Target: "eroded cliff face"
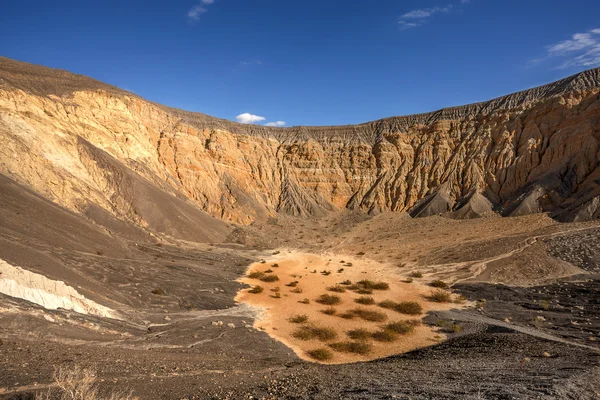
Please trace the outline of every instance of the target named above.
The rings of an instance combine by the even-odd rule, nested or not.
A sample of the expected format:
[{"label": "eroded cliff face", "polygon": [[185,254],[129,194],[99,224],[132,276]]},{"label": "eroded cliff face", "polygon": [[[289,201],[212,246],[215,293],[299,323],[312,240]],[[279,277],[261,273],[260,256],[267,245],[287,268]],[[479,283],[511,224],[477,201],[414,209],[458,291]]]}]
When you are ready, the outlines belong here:
[{"label": "eroded cliff face", "polygon": [[[199,114],[167,108],[84,77],[0,58],[0,172],[27,184],[46,197],[72,210],[84,213],[97,206],[119,218],[160,231],[171,231],[177,227],[158,226],[167,208],[174,219],[196,218],[195,210],[200,209],[221,221],[245,224],[281,213],[302,216],[315,216],[345,208],[369,211],[409,211],[420,216],[450,212],[457,216],[475,216],[489,211],[492,206],[507,216],[543,211],[559,212],[567,219],[593,216],[597,212],[600,176],[600,70],[591,70],[555,83],[488,102],[408,117],[392,118],[356,126],[277,128],[245,126]],[[217,223],[205,215],[205,224]],[[218,225],[222,236],[228,228]]]}]

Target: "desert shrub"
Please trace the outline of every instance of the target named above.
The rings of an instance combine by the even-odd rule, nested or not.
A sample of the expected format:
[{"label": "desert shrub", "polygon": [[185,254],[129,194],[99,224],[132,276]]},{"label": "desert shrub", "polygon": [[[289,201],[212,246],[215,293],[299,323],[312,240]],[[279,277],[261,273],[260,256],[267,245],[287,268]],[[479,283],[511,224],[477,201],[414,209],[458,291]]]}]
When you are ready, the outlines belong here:
[{"label": "desert shrub", "polygon": [[325,361],[329,360],[333,358],[333,354],[328,349],[324,348],[318,348],[320,349],[316,349],[308,351],[307,350],[307,355],[312,358],[319,361]]},{"label": "desert shrub", "polygon": [[251,279],[260,279],[265,276],[264,272],[259,271],[255,271],[250,273],[246,276]]},{"label": "desert shrub", "polygon": [[304,323],[308,321],[308,316],[304,314],[301,315],[299,314],[295,316],[288,319],[289,322],[294,323]]},{"label": "desert shrub", "polygon": [[293,337],[300,340],[308,340],[317,339],[321,341],[327,341],[335,339],[337,337],[337,333],[333,328],[327,327],[302,326],[294,332],[292,334]]},{"label": "desert shrub", "polygon": [[358,256],[362,256],[366,254],[365,252],[358,252],[357,254]]},{"label": "desert shrub", "polygon": [[265,264],[267,262],[265,260],[261,260],[260,262],[261,264]]},{"label": "desert shrub", "polygon": [[443,290],[436,290],[426,297],[427,300],[432,302],[443,303],[451,302],[451,297],[450,293]]},{"label": "desert shrub", "polygon": [[320,272],[322,273],[321,274],[325,276],[331,275],[331,271],[329,270],[324,270]]},{"label": "desert shrub", "polygon": [[310,273],[315,274],[317,273],[317,270],[314,270],[310,271]]},{"label": "desert shrub", "polygon": [[294,281],[292,282],[291,282],[287,284],[286,285],[286,286],[291,287],[296,287],[299,282],[298,281]]},{"label": "desert shrub", "polygon": [[357,308],[350,311],[354,314],[354,315],[366,321],[375,322],[384,322],[387,318],[386,314],[376,311],[369,310],[362,308]]},{"label": "desert shrub", "polygon": [[347,280],[340,282],[340,285],[344,285],[348,286],[352,284],[353,283],[349,280]]},{"label": "desert shrub", "polygon": [[328,287],[327,288],[328,291],[340,293],[345,293],[346,291],[346,289],[344,287],[337,285],[336,286]]},{"label": "desert shrub", "polygon": [[337,273],[342,273],[344,270],[344,268],[341,268],[337,270]]},{"label": "desert shrub", "polygon": [[270,266],[273,268],[278,268],[279,266],[279,264],[277,263],[275,263]]},{"label": "desert shrub", "polygon": [[363,355],[369,354],[372,350],[372,346],[364,342],[360,342],[346,341],[344,342],[338,342],[329,344],[330,347],[336,351],[346,353],[351,353]]},{"label": "desert shrub", "polygon": [[389,288],[389,284],[385,282],[376,282],[369,280],[362,280],[356,283],[363,289],[380,290],[388,290]]},{"label": "desert shrub", "polygon": [[133,400],[131,393],[125,394],[116,392],[109,395],[109,397],[103,397],[99,394],[97,389],[94,384],[96,374],[93,371],[76,366],[69,368],[59,368],[55,369],[53,377],[55,386],[44,393],[39,394],[34,398],[37,400],[128,400]]},{"label": "desert shrub", "polygon": [[371,332],[367,330],[362,328],[357,328],[359,329],[354,329],[349,331],[346,333],[349,338],[355,340],[361,340],[359,341],[367,340],[371,338],[372,334]]},{"label": "desert shrub", "polygon": [[387,300],[380,302],[378,305],[383,308],[388,309],[393,309],[398,303],[395,302],[390,300]]},{"label": "desert shrub", "polygon": [[446,289],[448,288],[448,284],[440,280],[435,280],[429,283],[429,286],[442,289]]},{"label": "desert shrub", "polygon": [[279,281],[279,277],[276,275],[264,275],[263,277],[259,278],[261,281],[266,282],[274,282]]},{"label": "desert shrub", "polygon": [[271,292],[280,292],[281,288],[278,286],[273,287],[275,288],[270,289]]},{"label": "desert shrub", "polygon": [[156,288],[152,290],[151,293],[156,295],[165,296],[166,294],[166,292],[161,288]]},{"label": "desert shrub", "polygon": [[359,304],[366,305],[370,305],[375,304],[375,299],[374,301],[373,297],[367,296],[362,296],[360,297],[355,299],[354,301]]},{"label": "desert shrub", "polygon": [[353,313],[354,312],[348,311],[341,314],[338,314],[339,317],[346,319],[353,319],[357,316]]},{"label": "desert shrub", "polygon": [[328,305],[336,305],[341,303],[342,302],[340,297],[336,295],[323,294],[317,298],[316,302],[321,304]]},{"label": "desert shrub", "polygon": [[264,288],[258,285],[257,285],[247,291],[250,293],[255,294],[259,294],[263,292],[264,290]]},{"label": "desert shrub", "polygon": [[281,298],[281,294],[278,292],[277,292],[272,295],[270,295],[270,297],[275,299],[279,299]]},{"label": "desert shrub", "polygon": [[297,287],[291,290],[292,293],[300,294],[304,292],[303,291],[301,288]]},{"label": "desert shrub", "polygon": [[392,342],[397,340],[399,335],[395,332],[391,330],[384,329],[372,333],[372,338],[377,341],[382,342]]},{"label": "desert shrub", "polygon": [[354,266],[353,265],[353,263],[349,262],[348,261],[345,265],[345,266],[350,267]]},{"label": "desert shrub", "polygon": [[368,288],[362,288],[355,291],[357,292],[355,293],[363,295],[368,295],[373,293],[373,290]]},{"label": "desert shrub", "polygon": [[399,313],[410,315],[418,315],[422,313],[423,309],[421,305],[417,302],[413,301],[404,301],[396,304],[393,308],[393,310]]},{"label": "desert shrub", "polygon": [[303,300],[298,301],[298,303],[305,304],[310,304],[310,300],[308,298],[304,298]]},{"label": "desert shrub", "polygon": [[424,275],[420,272],[413,272],[408,275],[412,278],[422,278],[423,276]]},{"label": "desert shrub", "polygon": [[269,274],[275,272],[271,269],[266,270],[264,272],[265,274]]},{"label": "desert shrub", "polygon": [[464,295],[460,295],[456,297],[453,302],[457,304],[461,304],[466,302],[467,300],[467,299]]},{"label": "desert shrub", "polygon": [[418,321],[395,321],[397,322],[392,322],[385,325],[384,330],[391,331],[397,334],[407,334],[412,333]]},{"label": "desert shrub", "polygon": [[328,308],[321,310],[321,314],[322,313],[326,315],[335,315],[337,311],[336,310],[336,309],[332,307],[328,307]]},{"label": "desert shrub", "polygon": [[403,283],[407,283],[408,284],[413,283],[414,279],[413,281],[413,278],[408,278],[404,280],[403,279]]}]

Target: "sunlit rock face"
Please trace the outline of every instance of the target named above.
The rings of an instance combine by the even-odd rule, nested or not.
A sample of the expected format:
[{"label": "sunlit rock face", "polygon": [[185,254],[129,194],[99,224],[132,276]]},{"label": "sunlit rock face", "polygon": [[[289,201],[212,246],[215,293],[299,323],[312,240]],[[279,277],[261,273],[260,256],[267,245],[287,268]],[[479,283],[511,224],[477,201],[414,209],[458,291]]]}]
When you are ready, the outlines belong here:
[{"label": "sunlit rock face", "polygon": [[[198,237],[208,241],[224,238],[230,230],[226,223],[248,224],[281,213],[298,216],[318,216],[346,208],[371,212],[408,211],[414,216],[442,214],[469,219],[495,210],[506,216],[548,211],[562,220],[584,220],[600,216],[600,70],[594,69],[549,85],[486,102],[406,117],[395,117],[355,126],[274,128],[244,125],[162,106],[86,77],[0,58],[0,172],[29,186],[50,199],[74,211],[85,212],[98,207],[120,219],[175,236]],[[197,223],[186,226],[186,221],[200,219],[208,229],[199,230]]]}]

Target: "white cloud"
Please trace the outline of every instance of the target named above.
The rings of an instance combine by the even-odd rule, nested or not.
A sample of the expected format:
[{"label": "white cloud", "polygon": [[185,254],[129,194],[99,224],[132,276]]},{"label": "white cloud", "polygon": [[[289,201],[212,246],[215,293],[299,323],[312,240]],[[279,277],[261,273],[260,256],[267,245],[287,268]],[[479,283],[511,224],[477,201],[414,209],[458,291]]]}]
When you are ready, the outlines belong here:
[{"label": "white cloud", "polygon": [[593,29],[587,32],[574,34],[571,39],[561,41],[547,47],[547,58],[552,57],[559,57],[565,60],[558,68],[581,67],[585,67],[589,68],[600,65],[600,28],[598,29]]},{"label": "white cloud", "polygon": [[187,14],[188,18],[195,20],[198,20],[202,14],[204,14],[209,10],[205,7],[213,4],[215,0],[200,0],[200,4],[194,6],[189,10]]},{"label": "white cloud", "polygon": [[282,127],[286,125],[286,122],[284,121],[278,121],[274,122],[270,122],[266,124],[265,125],[265,126],[272,127]]},{"label": "white cloud", "polygon": [[469,4],[472,0],[461,0],[455,4],[450,4],[443,6],[437,6],[429,8],[418,9],[407,12],[399,18],[398,23],[401,30],[405,30],[421,26],[427,22],[433,15],[441,13],[449,13],[454,10],[459,9],[463,6]]},{"label": "white cloud", "polygon": [[243,113],[237,116],[236,115],[236,119],[239,123],[246,124],[255,124],[266,120],[266,118],[248,113]]}]

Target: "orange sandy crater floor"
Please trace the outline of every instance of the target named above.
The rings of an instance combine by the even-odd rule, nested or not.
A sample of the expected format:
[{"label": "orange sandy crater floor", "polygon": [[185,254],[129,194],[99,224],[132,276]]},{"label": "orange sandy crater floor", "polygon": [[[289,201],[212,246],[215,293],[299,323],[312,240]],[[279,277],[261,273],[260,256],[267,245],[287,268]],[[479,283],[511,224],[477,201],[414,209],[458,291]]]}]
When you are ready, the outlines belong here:
[{"label": "orange sandy crater floor", "polygon": [[[361,328],[374,332],[380,330],[388,323],[399,321],[420,321],[428,311],[446,310],[466,307],[466,304],[429,302],[425,297],[436,290],[417,279],[410,283],[403,282],[408,278],[399,274],[394,267],[358,257],[325,254],[317,255],[284,250],[266,260],[250,265],[246,275],[239,281],[253,287],[259,285],[265,289],[259,294],[250,293],[248,288],[242,289],[236,297],[236,301],[259,307],[262,311],[254,326],[293,349],[298,356],[304,360],[334,364],[371,360],[405,352],[437,343],[445,339],[445,335],[424,324],[417,325],[411,333],[400,335],[393,342],[381,342],[370,338],[364,341],[372,347],[367,355],[336,351],[328,345],[333,343],[351,341],[347,334],[349,330]],[[354,299],[364,296],[348,289],[343,293],[334,293],[326,289],[347,280],[355,283],[362,280],[389,283],[389,290],[376,290],[371,294],[363,295],[372,297],[376,303],[372,305],[357,304]],[[333,328],[338,335],[335,339],[323,341],[317,339],[299,340],[292,335],[302,326]],[[380,307],[378,303],[385,300],[390,300],[395,302],[416,301],[423,307],[423,313],[419,315],[408,315]],[[356,308],[361,308],[384,313],[386,318],[384,322],[369,322],[360,318],[344,319],[338,315]],[[264,272],[270,269],[274,271],[268,275],[278,275],[279,282],[263,282],[258,279],[251,279],[247,275],[257,271]],[[341,304],[332,306],[319,304],[316,300],[322,294],[338,295],[341,299]],[[326,348],[333,355],[329,360],[317,361],[309,355],[310,350]],[[307,315],[306,323],[293,323],[288,320],[296,315]],[[336,315],[326,315],[320,311],[330,307],[335,307]],[[331,270],[331,275],[326,276],[320,271]],[[297,280],[297,287],[285,286]],[[304,299],[309,299],[309,304],[299,303]],[[293,293],[299,288],[302,293]]]}]

